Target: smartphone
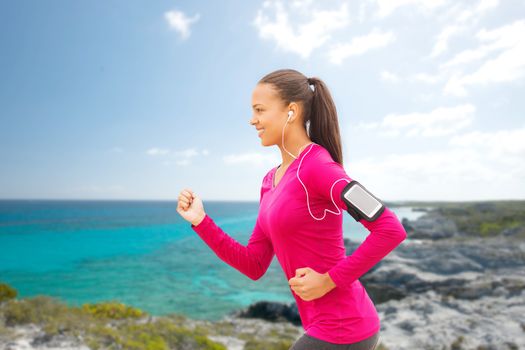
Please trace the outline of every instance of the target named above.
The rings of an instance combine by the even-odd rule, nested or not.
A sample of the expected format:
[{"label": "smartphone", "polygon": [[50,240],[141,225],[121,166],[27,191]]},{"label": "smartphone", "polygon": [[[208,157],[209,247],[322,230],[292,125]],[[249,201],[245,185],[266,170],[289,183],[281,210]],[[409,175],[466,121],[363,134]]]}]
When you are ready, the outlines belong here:
[{"label": "smartphone", "polygon": [[359,213],[361,217],[368,221],[374,221],[384,210],[384,204],[379,199],[374,196],[356,180],[352,180],[342,191],[342,197],[346,204]]}]

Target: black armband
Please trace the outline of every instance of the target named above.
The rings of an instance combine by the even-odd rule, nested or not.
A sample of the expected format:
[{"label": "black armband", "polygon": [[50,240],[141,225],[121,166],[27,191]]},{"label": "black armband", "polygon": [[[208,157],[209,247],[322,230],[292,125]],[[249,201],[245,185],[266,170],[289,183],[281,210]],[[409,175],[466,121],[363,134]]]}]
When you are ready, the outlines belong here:
[{"label": "black armband", "polygon": [[357,221],[364,219],[369,222],[374,221],[378,218],[385,209],[385,206],[382,201],[377,198],[373,195],[356,180],[351,180],[344,188],[341,193],[341,197],[347,206],[348,213]]}]

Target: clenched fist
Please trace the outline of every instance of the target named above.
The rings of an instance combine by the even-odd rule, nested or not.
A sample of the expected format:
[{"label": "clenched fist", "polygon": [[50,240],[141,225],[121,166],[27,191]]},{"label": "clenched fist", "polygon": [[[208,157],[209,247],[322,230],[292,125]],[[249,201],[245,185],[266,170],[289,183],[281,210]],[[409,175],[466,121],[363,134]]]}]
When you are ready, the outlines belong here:
[{"label": "clenched fist", "polygon": [[196,226],[203,220],[206,215],[205,210],[204,212],[203,204],[199,196],[198,196],[190,189],[186,188],[180,192],[178,199],[177,212],[186,220],[192,224]]}]

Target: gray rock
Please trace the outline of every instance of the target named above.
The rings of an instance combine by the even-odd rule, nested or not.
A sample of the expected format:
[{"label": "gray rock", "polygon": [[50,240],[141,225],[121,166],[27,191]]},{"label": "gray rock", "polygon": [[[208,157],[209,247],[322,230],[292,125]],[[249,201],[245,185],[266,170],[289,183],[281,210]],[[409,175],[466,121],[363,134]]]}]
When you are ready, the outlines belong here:
[{"label": "gray rock", "polygon": [[234,316],[244,318],[257,318],[269,321],[275,322],[288,321],[295,325],[300,326],[301,322],[297,307],[295,302],[288,304],[270,301],[260,301],[250,305],[246,309],[238,310],[231,314]]},{"label": "gray rock", "polygon": [[413,239],[430,239],[434,240],[448,238],[459,235],[457,227],[454,221],[450,220],[445,217],[437,210],[429,211],[424,215],[415,220],[410,220],[404,217],[401,222],[407,233],[407,237]]}]

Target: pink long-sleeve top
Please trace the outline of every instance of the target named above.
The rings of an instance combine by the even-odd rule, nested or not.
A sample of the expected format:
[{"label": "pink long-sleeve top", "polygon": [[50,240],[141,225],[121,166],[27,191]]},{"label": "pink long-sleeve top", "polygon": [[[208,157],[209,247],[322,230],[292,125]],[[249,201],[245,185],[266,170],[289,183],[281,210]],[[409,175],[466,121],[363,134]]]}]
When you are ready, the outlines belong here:
[{"label": "pink long-sleeve top", "polygon": [[[296,275],[296,269],[308,267],[322,274],[327,272],[337,286],[321,297],[310,301],[303,300],[289,287],[296,302],[303,327],[308,335],[331,343],[346,344],[357,342],[370,336],[380,330],[380,322],[375,306],[358,278],[368,271],[406,238],[406,232],[395,214],[387,207],[375,221],[369,222],[363,219],[358,221],[371,232],[351,255],[346,256],[343,235],[343,215],[348,215],[346,204],[341,198],[341,193],[346,184],[352,180],[339,163],[335,162],[328,151],[321,145],[313,143],[306,147],[288,167],[276,186],[274,182],[276,167],[272,168],[263,178],[261,186],[259,211],[253,232],[246,246],[242,245],[224,232],[207,214],[199,224],[190,226],[214,252],[221,259],[253,280],[261,278],[267,270],[275,254],[288,280]],[[316,220],[309,214],[308,203],[313,216],[324,220]],[[325,208],[340,214],[325,212]],[[333,205],[332,197],[337,207]]]}]

